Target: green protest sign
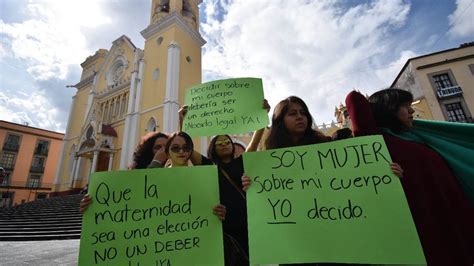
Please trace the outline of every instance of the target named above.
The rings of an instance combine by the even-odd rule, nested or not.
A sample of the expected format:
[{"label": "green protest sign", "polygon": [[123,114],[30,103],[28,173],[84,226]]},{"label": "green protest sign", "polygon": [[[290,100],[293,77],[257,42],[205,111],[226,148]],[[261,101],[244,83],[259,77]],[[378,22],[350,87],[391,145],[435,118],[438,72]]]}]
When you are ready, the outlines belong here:
[{"label": "green protest sign", "polygon": [[248,153],[244,154],[245,173],[253,180],[247,194],[250,258],[252,264],[328,262],[333,263],[406,264],[426,264],[417,233],[399,178],[392,173],[389,164],[391,158],[381,136],[369,136],[313,145]]},{"label": "green protest sign", "polygon": [[93,201],[83,216],[79,258],[79,265],[217,265],[224,265],[222,230],[221,221],[213,214],[212,209],[219,201],[217,170],[215,166],[201,166],[197,167],[183,167],[95,173],[92,177],[89,186],[89,194]]},{"label": "green protest sign", "polygon": [[238,78],[234,79],[221,80],[204,83],[187,89],[185,97],[185,103],[188,107],[188,111],[184,119],[182,130],[193,136],[207,136],[223,134],[234,134],[250,132],[264,127],[268,125],[269,121],[266,110],[262,108],[263,98],[263,93],[262,80],[255,78]]}]

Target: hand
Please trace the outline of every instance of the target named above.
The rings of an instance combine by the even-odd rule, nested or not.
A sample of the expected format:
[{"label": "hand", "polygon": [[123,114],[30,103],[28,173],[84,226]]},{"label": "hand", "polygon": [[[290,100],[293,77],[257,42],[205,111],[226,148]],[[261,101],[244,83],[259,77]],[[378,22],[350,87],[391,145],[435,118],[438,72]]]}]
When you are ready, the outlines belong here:
[{"label": "hand", "polygon": [[266,99],[263,100],[263,105],[262,105],[265,110],[266,108],[267,113],[269,113],[271,107]]},{"label": "hand", "polygon": [[224,221],[225,219],[226,211],[226,207],[223,205],[221,204],[219,204],[215,206],[214,205],[213,212],[219,219],[219,220]]},{"label": "hand", "polygon": [[404,177],[403,176],[403,170],[399,164],[397,163],[392,163],[391,162],[390,167],[393,173],[399,177],[400,178]]},{"label": "hand", "polygon": [[184,118],[185,114],[186,115],[188,107],[187,105],[183,105],[178,111],[179,121],[178,120],[179,124],[179,128],[180,132],[182,130],[182,126]]},{"label": "hand", "polygon": [[178,113],[180,121],[182,121],[188,110],[188,106],[187,105],[183,105],[178,111]]},{"label": "hand", "polygon": [[165,165],[165,164],[168,159],[168,157],[165,151],[165,147],[163,146],[162,148],[157,151],[154,155],[153,160],[159,161],[161,165]]},{"label": "hand", "polygon": [[247,191],[251,184],[252,183],[250,177],[248,176],[244,173],[242,177],[241,176],[242,183],[242,187],[243,191]]},{"label": "hand", "polygon": [[81,214],[84,214],[85,210],[86,211],[90,204],[92,204],[92,200],[88,194],[86,194],[80,202],[80,208],[79,210]]}]

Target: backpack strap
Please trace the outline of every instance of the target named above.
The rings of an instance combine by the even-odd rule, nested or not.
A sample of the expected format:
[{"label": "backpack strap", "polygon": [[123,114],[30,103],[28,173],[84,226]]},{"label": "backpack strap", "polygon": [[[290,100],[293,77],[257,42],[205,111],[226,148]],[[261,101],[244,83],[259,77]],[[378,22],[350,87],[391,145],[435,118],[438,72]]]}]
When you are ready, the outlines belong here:
[{"label": "backpack strap", "polygon": [[220,167],[219,168],[220,170],[224,176],[232,185],[240,194],[245,201],[246,197],[244,192],[241,186],[238,186],[232,179],[225,170]]}]

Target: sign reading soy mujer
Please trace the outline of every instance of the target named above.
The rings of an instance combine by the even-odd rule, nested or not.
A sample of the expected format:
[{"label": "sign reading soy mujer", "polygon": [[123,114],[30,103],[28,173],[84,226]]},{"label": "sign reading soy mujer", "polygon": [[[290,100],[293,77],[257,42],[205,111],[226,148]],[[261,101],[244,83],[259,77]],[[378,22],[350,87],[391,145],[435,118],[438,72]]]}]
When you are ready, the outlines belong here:
[{"label": "sign reading soy mujer", "polygon": [[224,265],[222,230],[221,222],[212,212],[212,207],[219,203],[217,171],[216,166],[200,166],[198,167],[188,167],[95,173],[90,180],[89,193],[92,199],[92,203],[83,215],[79,260],[79,265]]},{"label": "sign reading soy mujer", "polygon": [[190,88],[186,92],[185,99],[185,103],[188,107],[188,111],[184,119],[182,129],[192,136],[207,136],[225,134],[233,134],[250,132],[264,127],[268,125],[269,121],[266,110],[262,108],[263,98],[263,93],[262,80],[255,78],[235,78],[204,83]]},{"label": "sign reading soy mujer", "polygon": [[258,152],[244,153],[244,161],[245,173],[253,180],[247,194],[250,258],[252,264],[329,262],[338,263],[401,264],[425,264],[424,256],[399,178],[392,173],[389,164],[391,158],[381,136],[370,136],[320,144]]}]

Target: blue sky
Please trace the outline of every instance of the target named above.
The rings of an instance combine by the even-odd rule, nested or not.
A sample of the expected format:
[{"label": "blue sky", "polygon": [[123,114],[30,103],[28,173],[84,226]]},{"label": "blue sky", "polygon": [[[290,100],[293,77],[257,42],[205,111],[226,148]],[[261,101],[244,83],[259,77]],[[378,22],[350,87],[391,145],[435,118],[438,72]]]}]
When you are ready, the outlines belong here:
[{"label": "blue sky", "polygon": [[[330,123],[334,118],[334,107],[344,101],[345,95],[354,88],[368,94],[390,85],[407,59],[415,56],[457,47],[462,43],[474,41],[474,0],[431,1],[427,0],[344,1],[276,0],[206,0],[200,5],[201,33],[207,42],[203,49],[203,82],[219,78],[251,76],[263,78],[266,97],[273,107],[280,100],[290,95],[296,95],[305,99],[317,124]],[[56,131],[65,131],[72,96],[76,90],[65,86],[79,82],[81,72],[80,63],[100,48],[110,49],[113,41],[123,34],[127,35],[137,47],[143,48],[144,41],[140,33],[148,25],[151,6],[151,0],[33,0],[0,0],[0,119]]]}]

